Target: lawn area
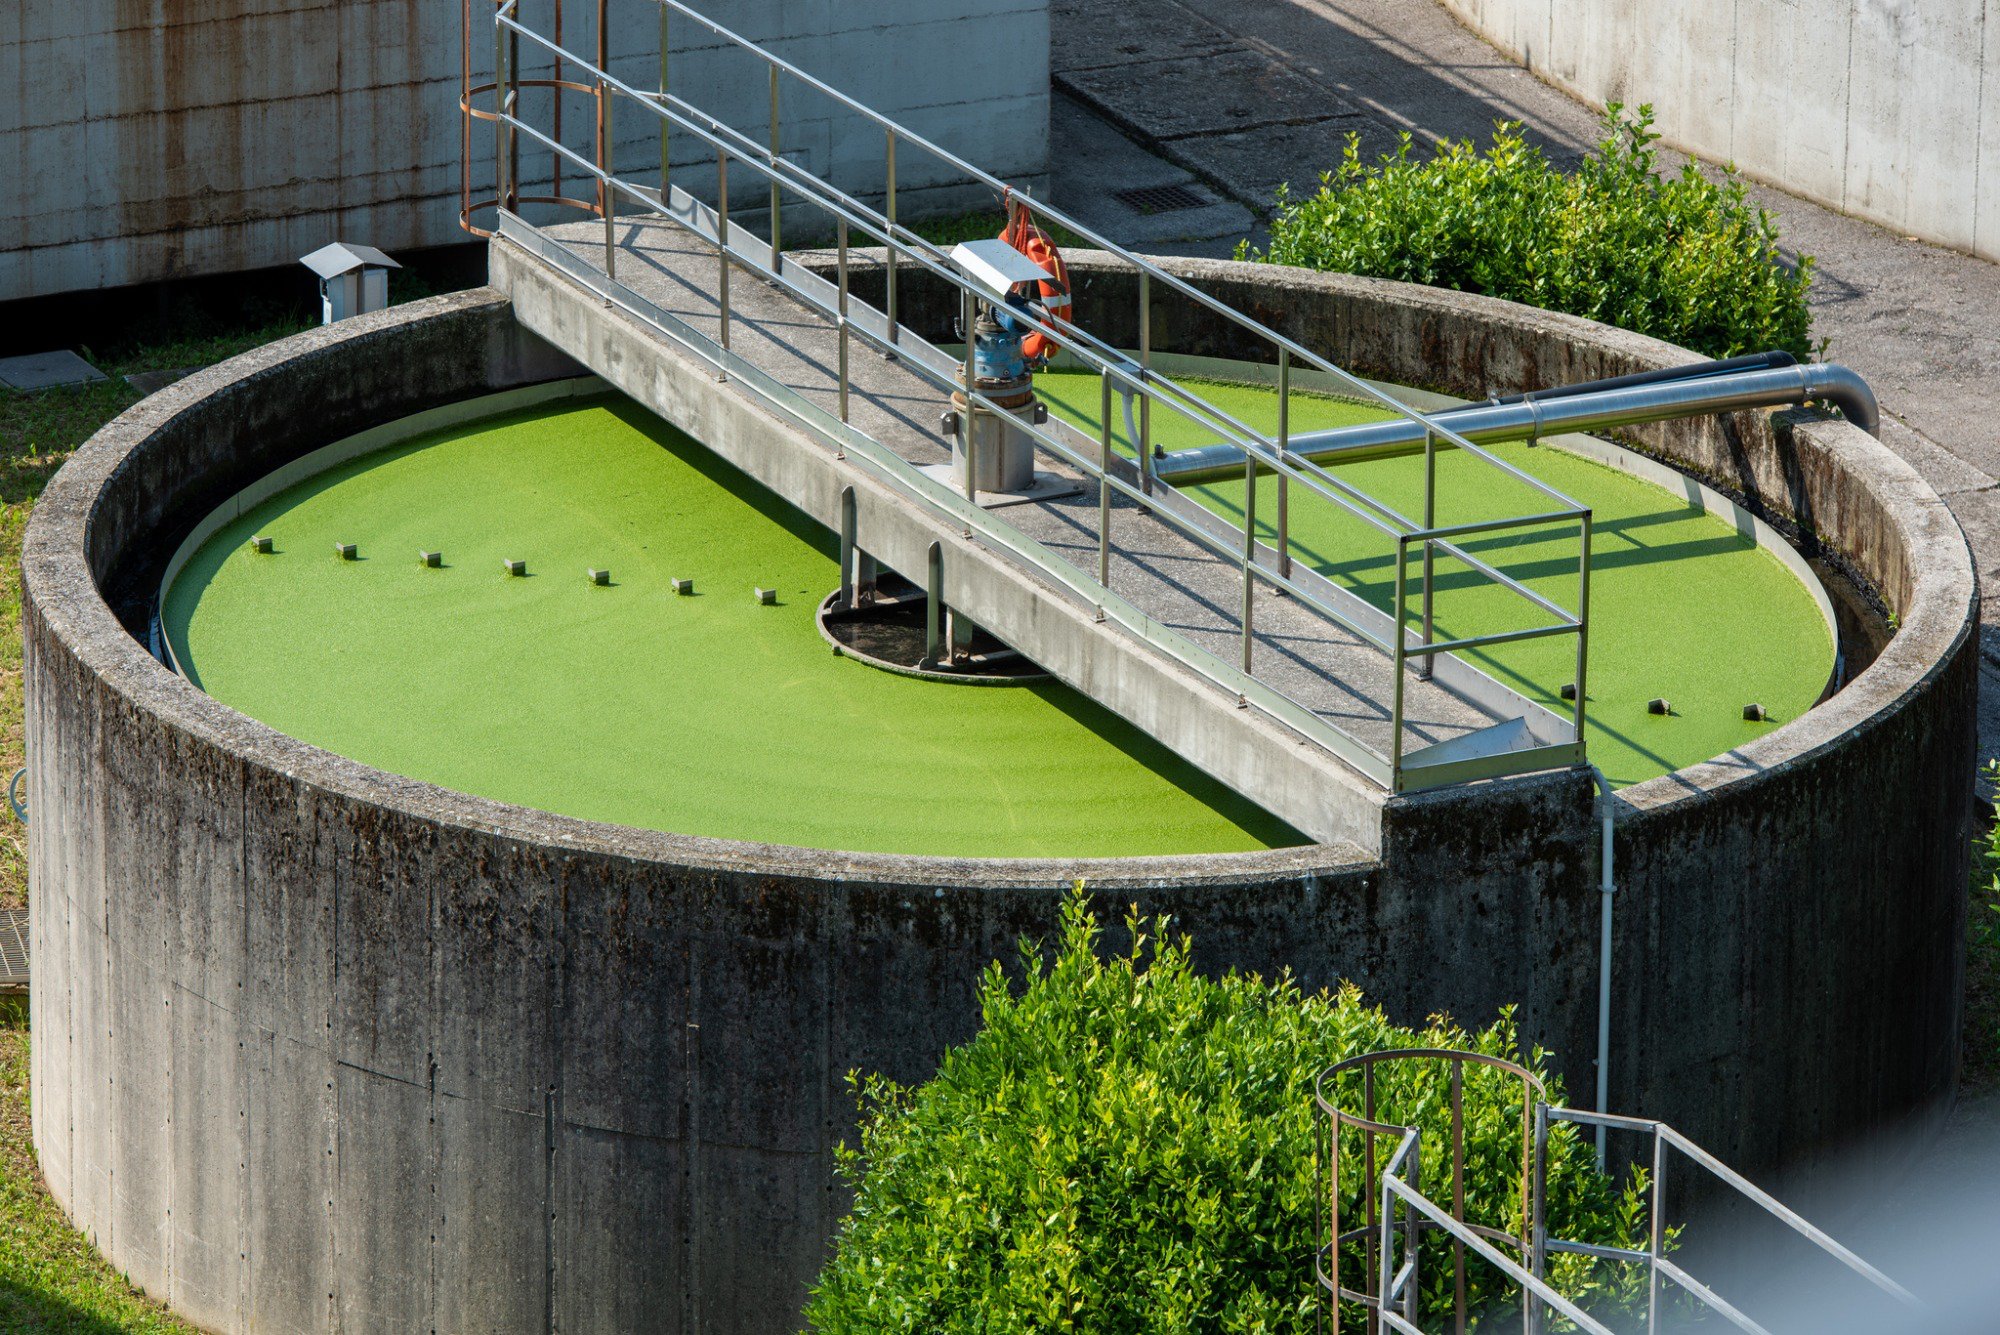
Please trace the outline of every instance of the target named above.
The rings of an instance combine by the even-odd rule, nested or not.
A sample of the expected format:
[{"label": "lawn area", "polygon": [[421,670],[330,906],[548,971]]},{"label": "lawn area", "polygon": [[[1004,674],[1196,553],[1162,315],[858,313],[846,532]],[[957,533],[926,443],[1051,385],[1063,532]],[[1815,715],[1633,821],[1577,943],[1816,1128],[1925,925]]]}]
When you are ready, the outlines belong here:
[{"label": "lawn area", "polygon": [[0,1003],[0,1330],[19,1335],[194,1335],[194,1330],[128,1284],[67,1221],[40,1181],[32,1146],[29,1121],[29,1040],[26,1017],[18,1003]]}]

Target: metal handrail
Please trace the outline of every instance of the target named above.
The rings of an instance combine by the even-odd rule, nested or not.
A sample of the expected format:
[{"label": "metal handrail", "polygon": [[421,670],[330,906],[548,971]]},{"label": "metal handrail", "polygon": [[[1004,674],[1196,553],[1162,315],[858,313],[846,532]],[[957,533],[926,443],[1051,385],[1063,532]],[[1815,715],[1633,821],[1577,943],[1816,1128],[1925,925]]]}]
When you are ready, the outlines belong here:
[{"label": "metal handrail", "polygon": [[[1558,503],[1574,507],[1576,503],[1556,489],[1455,435],[1447,428],[1438,428],[1430,417],[1397,400],[1298,343],[1128,251],[1059,208],[1036,201],[1035,212],[1088,241],[1094,247],[1134,265],[1143,274],[1291,354],[1309,366],[1333,375],[1354,391],[1432,429],[1441,438],[1473,452]],[[678,0],[652,0],[662,8],[686,18],[868,120],[886,132],[929,153],[974,180],[1004,195],[1011,190],[1009,184],[903,126]]]},{"label": "metal handrail", "polygon": [[[1246,676],[1252,664],[1252,588],[1258,580],[1292,595],[1310,611],[1392,658],[1389,754],[1349,739],[1385,761],[1390,789],[1404,788],[1404,674],[1412,652],[1427,677],[1438,654],[1560,634],[1577,636],[1575,691],[1569,755],[1560,761],[1540,757],[1547,746],[1520,751],[1516,770],[1570,762],[1582,754],[1587,657],[1590,512],[1553,488],[1502,461],[1347,372],[1039,203],[1036,210],[1139,268],[1141,283],[1141,348],[1137,362],[1082,329],[1055,326],[1029,311],[1023,322],[1061,342],[1102,379],[1106,405],[1112,389],[1141,405],[1136,488],[1110,469],[1111,424],[1106,411],[1099,461],[1067,443],[1058,432],[1018,424],[1024,435],[1106,489],[1126,497],[1223,559],[1239,564],[1242,572],[1241,658]],[[650,0],[661,7],[661,88],[656,92],[636,88],[519,21],[517,0],[498,0],[495,10],[495,54],[494,111],[477,114],[496,123],[496,201],[514,201],[518,133],[594,179],[605,227],[605,273],[615,280],[615,198],[620,195],[672,216],[678,191],[668,185],[667,134],[674,127],[714,149],[719,191],[712,237],[721,262],[722,348],[728,349],[727,271],[732,261],[784,280],[780,232],[784,191],[828,213],[838,223],[841,287],[838,307],[786,286],[840,330],[842,417],[847,399],[847,344],[852,335],[881,342],[847,311],[847,234],[852,227],[886,247],[889,301],[884,316],[887,351],[908,351],[896,314],[897,261],[905,260],[959,292],[962,307],[987,294],[965,279],[938,249],[895,218],[895,146],[900,138],[999,192],[1007,185],[676,0]],[[1294,356],[1426,428],[1426,488],[1422,525],[1287,448],[1289,364]],[[1278,348],[1280,380],[1280,432],[1268,437],[1150,367],[1149,282],[1156,279]],[[1287,490],[1292,483],[1394,538],[1396,567],[1395,633],[1385,639],[1291,581]],[[1157,501],[1148,439],[1151,405],[1156,399],[1238,448],[1246,459],[1246,513],[1240,540],[1217,538]],[[886,210],[883,214],[783,157],[779,117],[781,72],[880,126],[886,134]],[[668,90],[666,19],[678,13],[764,62],[771,72],[771,142],[767,147]],[[1551,522],[1580,523],[1578,612],[1573,616],[1517,580],[1444,541],[1448,537]],[[1435,449],[1441,441],[1472,454],[1557,502],[1561,511],[1458,525],[1435,532]],[[1440,551],[1557,618],[1554,625],[1440,642],[1433,635],[1433,559]],[[576,88],[580,80],[598,93],[598,162],[589,160],[518,115],[520,86]],[[661,189],[650,189],[618,178],[608,158],[610,98],[617,93],[632,99],[661,119]],[[732,157],[769,181],[772,209],[768,268],[729,240],[726,171]],[[1259,472],[1279,476],[1277,570],[1259,561],[1254,510]],[[575,70],[576,79],[509,82],[524,38]],[[974,387],[969,347],[961,376],[948,376],[919,354],[904,361],[925,378],[964,395],[968,405],[1006,412]],[[1412,540],[1422,544],[1421,631],[1408,632],[1408,567]],[[1100,569],[1108,576],[1109,512],[1100,530]],[[697,223],[703,206],[686,196]],[[938,351],[919,339],[917,351]]]},{"label": "metal handrail", "polygon": [[[1326,1238],[1315,1259],[1316,1278],[1331,1308],[1331,1329],[1339,1335],[1341,1302],[1359,1303],[1369,1317],[1371,1332],[1380,1325],[1407,1335],[1424,1335],[1417,1306],[1419,1244],[1424,1230],[1440,1231],[1452,1240],[1455,1270],[1455,1329],[1462,1335],[1468,1327],[1463,1254],[1469,1249],[1498,1269],[1522,1295],[1523,1331],[1533,1335],[1544,1328],[1550,1310],[1593,1335],[1611,1332],[1547,1283],[1546,1256],[1560,1252],[1647,1267],[1647,1335],[1660,1331],[1663,1284],[1668,1282],[1748,1335],[1771,1335],[1763,1325],[1666,1256],[1670,1240],[1661,1188],[1667,1149],[1677,1150],[1807,1241],[1904,1307],[1921,1312],[1923,1305],[1911,1292],[1663,1121],[1552,1106],[1540,1079],[1517,1063],[1481,1054],[1439,1049],[1406,1049],[1363,1054],[1329,1068],[1315,1081],[1314,1104],[1328,1118],[1330,1182]],[[1592,1244],[1550,1236],[1545,1216],[1551,1126],[1560,1122],[1634,1132],[1653,1137],[1647,1239],[1643,1249]],[[1493,1067],[1522,1080],[1524,1131],[1532,1118],[1532,1138],[1524,1146],[1521,1189],[1523,1216],[1520,1236],[1465,1220],[1462,1068],[1469,1063]],[[1419,1129],[1376,1120],[1376,1067],[1382,1063],[1413,1061],[1450,1063],[1452,1200],[1449,1208],[1423,1194]],[[1357,1128],[1367,1135],[1363,1195],[1370,1208],[1364,1226],[1342,1231],[1339,1210],[1340,1130]],[[1329,1097],[1329,1081],[1356,1068],[1362,1072],[1364,1111],[1357,1117]],[[1339,1282],[1340,1247],[1366,1239],[1365,1289],[1350,1289]],[[1377,1173],[1373,1140],[1382,1134],[1399,1137],[1398,1147]],[[1399,1227],[1408,1262],[1398,1269],[1390,1264]],[[1518,1262],[1501,1252],[1494,1242],[1516,1246],[1523,1256]]]},{"label": "metal handrail", "polygon": [[[925,474],[869,436],[831,417],[814,425],[840,440],[850,461],[860,463],[885,482],[916,493],[995,548],[1048,575],[1068,591],[1088,599],[1105,616],[1210,681],[1328,750],[1377,782],[1388,782],[1387,758],[1363,741],[1331,726],[1303,706],[1154,620],[1127,600],[1082,575],[1037,542]],[[534,250],[606,299],[617,300],[685,349],[757,392],[780,411],[822,411],[794,403],[763,372],[630,292],[619,292],[560,243],[541,234],[515,215],[500,214],[500,235]]]},{"label": "metal handrail", "polygon": [[[1765,1328],[1736,1309],[1663,1255],[1664,1225],[1661,1190],[1668,1148],[1674,1149],[1793,1232],[1905,1307],[1918,1310],[1923,1306],[1914,1294],[1695,1142],[1664,1122],[1576,1109],[1544,1107],[1538,1136],[1545,1139],[1547,1123],[1561,1122],[1633,1132],[1653,1138],[1649,1240],[1645,1259],[1649,1265],[1649,1332],[1656,1328],[1661,1279],[1669,1280],[1752,1335],[1769,1335]],[[1546,1245],[1551,1251],[1582,1251],[1581,1244],[1552,1238]]]}]

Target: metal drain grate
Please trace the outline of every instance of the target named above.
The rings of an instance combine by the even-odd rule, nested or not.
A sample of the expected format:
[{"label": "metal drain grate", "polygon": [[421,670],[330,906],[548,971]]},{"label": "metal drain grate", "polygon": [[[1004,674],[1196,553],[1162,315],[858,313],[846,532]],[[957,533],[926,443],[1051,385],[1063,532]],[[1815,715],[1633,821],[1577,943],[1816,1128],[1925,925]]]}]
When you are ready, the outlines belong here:
[{"label": "metal drain grate", "polygon": [[1203,195],[1185,185],[1175,185],[1129,188],[1111,192],[1113,197],[1141,214],[1152,214],[1201,208],[1209,205],[1211,201]]},{"label": "metal drain grate", "polygon": [[29,926],[29,914],[27,908],[0,909],[0,994],[27,991],[29,984],[28,934]]}]

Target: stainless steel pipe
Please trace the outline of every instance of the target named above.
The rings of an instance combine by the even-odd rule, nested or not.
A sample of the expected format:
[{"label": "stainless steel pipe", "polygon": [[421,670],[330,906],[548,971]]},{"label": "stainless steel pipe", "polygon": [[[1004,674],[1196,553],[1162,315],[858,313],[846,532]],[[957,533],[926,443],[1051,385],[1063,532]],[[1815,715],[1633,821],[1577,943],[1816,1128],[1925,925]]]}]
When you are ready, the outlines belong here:
[{"label": "stainless steel pipe", "polygon": [[[1476,444],[1532,439],[1567,432],[1592,432],[1698,415],[1796,405],[1816,401],[1832,402],[1852,422],[1873,435],[1879,430],[1879,411],[1872,390],[1856,372],[1836,364],[1810,364],[1706,375],[1544,398],[1530,395],[1518,402],[1473,404],[1430,414],[1432,422]],[[1424,448],[1425,425],[1410,419],[1391,420],[1292,436],[1288,453],[1322,463],[1348,458],[1416,452]],[[1177,485],[1231,477],[1244,468],[1244,451],[1230,444],[1175,451],[1155,461],[1158,476]],[[1439,447],[1452,447],[1441,437]]]}]

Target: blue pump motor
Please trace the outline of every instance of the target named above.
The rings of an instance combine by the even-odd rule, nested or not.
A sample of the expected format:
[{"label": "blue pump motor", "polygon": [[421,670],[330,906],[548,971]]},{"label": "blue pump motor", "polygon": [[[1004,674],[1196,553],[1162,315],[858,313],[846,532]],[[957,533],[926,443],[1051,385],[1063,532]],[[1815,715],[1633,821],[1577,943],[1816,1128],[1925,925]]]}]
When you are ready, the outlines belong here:
[{"label": "blue pump motor", "polygon": [[[1031,370],[1023,354],[1022,343],[1030,328],[1023,322],[1013,318],[1008,307],[986,307],[974,327],[974,375],[978,381],[996,384],[1011,383],[1027,379]],[[1009,308],[1022,299],[1015,296],[1009,299]]]}]

